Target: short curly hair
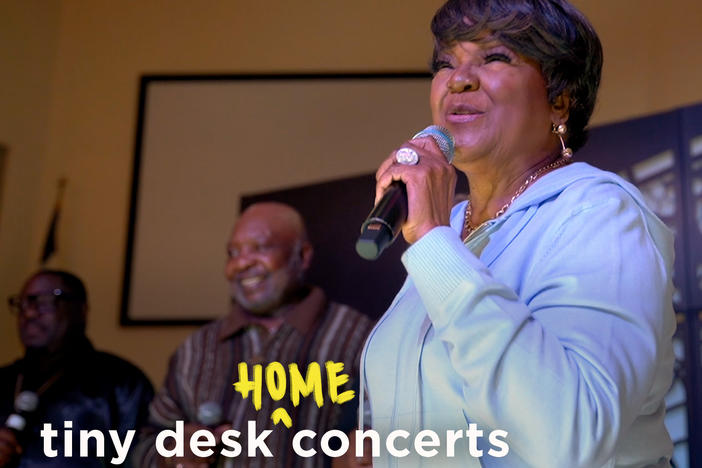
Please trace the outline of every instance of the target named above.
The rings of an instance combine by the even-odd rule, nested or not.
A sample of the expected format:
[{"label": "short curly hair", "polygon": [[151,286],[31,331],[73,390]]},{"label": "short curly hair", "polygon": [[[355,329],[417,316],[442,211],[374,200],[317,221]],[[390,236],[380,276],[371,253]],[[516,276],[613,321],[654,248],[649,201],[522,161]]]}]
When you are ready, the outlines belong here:
[{"label": "short curly hair", "polygon": [[437,54],[459,41],[471,41],[486,33],[516,52],[538,63],[547,85],[548,100],[552,103],[564,93],[569,97],[568,144],[574,151],[582,147],[587,137],[586,127],[593,112],[601,76],[603,57],[601,43],[594,29],[585,16],[565,0],[448,0],[436,13],[431,22],[431,29],[434,36],[434,47],[432,59],[432,70],[436,73]]}]

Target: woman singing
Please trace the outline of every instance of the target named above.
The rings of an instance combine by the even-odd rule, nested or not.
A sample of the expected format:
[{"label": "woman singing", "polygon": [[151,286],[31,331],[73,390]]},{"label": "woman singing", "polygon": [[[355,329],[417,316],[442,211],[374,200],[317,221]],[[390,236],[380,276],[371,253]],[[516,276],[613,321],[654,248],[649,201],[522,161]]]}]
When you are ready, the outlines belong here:
[{"label": "woman singing", "polygon": [[[673,235],[645,205],[637,189],[619,177],[577,161],[577,150],[583,146],[600,79],[602,60],[601,42],[586,18],[565,0],[450,0],[436,12],[431,25],[435,40],[430,101],[434,124],[444,127],[455,138],[455,157],[450,165],[430,136],[404,142],[400,164],[394,151],[377,170],[377,198],[396,179],[407,185],[409,213],[401,233],[410,245],[401,258],[409,277],[368,340],[362,362],[373,428],[386,438],[394,431],[391,450],[382,443],[375,466],[614,467],[668,466],[673,447],[664,425],[664,395],[671,384],[673,368],[672,336],[675,328],[672,300]],[[470,199],[453,206],[456,167],[468,177]]]}]

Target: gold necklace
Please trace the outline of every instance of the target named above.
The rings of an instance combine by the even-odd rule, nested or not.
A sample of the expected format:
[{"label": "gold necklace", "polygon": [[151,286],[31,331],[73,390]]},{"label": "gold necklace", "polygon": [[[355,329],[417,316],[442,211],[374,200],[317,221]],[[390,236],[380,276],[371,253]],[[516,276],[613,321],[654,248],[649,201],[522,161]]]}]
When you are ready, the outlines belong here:
[{"label": "gold necklace", "polygon": [[[560,157],[558,159],[538,169],[528,177],[525,181],[517,190],[508,202],[503,205],[496,213],[493,217],[486,221],[486,222],[497,218],[506,212],[511,205],[528,187],[532,183],[547,172],[570,163],[572,159]],[[463,238],[465,242],[472,232],[476,230],[480,226],[472,226],[471,222],[472,212],[471,202],[469,200],[466,206],[463,230]]]}]

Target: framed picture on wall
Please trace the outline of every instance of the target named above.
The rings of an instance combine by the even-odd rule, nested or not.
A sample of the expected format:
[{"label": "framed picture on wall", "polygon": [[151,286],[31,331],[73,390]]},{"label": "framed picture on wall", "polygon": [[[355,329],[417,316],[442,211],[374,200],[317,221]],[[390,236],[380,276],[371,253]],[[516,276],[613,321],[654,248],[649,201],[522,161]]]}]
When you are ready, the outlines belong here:
[{"label": "framed picture on wall", "polygon": [[[225,247],[243,196],[303,187],[363,175],[371,177],[380,162],[399,144],[431,123],[428,98],[431,75],[420,73],[398,73],[247,75],[149,75],[141,78],[140,85],[129,224],[124,273],[121,323],[127,325],[174,324],[199,324],[228,312],[229,292],[224,275]],[[338,216],[371,211],[373,192],[352,200],[358,206],[339,205]],[[361,218],[350,223],[360,226]]]}]

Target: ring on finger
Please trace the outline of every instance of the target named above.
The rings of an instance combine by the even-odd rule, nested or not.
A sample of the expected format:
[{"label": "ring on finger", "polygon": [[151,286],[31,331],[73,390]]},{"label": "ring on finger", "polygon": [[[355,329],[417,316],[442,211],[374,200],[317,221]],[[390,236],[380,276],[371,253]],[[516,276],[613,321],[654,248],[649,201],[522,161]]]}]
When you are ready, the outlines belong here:
[{"label": "ring on finger", "polygon": [[418,153],[414,150],[406,147],[402,147],[396,151],[395,155],[395,159],[397,163],[405,165],[416,165],[419,161],[419,157]]}]

